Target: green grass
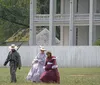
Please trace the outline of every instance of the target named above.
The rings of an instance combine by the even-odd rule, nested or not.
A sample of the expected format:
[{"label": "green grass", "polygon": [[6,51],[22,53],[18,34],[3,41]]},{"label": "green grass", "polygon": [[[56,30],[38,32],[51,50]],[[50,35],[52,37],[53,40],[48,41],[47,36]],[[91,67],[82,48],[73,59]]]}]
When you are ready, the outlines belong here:
[{"label": "green grass", "polygon": [[[61,79],[59,80],[61,81],[60,85],[100,85],[100,68],[59,68],[60,76]],[[0,68],[0,85],[46,85],[48,84],[40,83],[36,84],[29,81],[25,81],[27,80],[25,79],[30,68],[28,67],[24,67],[20,70],[17,70],[17,83],[13,84],[15,83],[10,83],[10,79],[9,68]],[[48,85],[52,85],[54,84],[50,84]],[[59,84],[55,84],[53,85],[57,85]]]}]

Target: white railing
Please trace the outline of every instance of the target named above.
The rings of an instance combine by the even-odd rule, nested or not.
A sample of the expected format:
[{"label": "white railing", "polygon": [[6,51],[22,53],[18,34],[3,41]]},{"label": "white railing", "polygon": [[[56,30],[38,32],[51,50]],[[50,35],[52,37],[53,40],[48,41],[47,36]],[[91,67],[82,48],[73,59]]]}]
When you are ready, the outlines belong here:
[{"label": "white railing", "polygon": [[89,14],[75,14],[75,20],[89,20]]},{"label": "white railing", "polygon": [[69,16],[71,15],[67,14],[56,14],[54,17],[54,21],[69,21]]},{"label": "white railing", "polygon": [[[57,62],[59,67],[100,67],[100,48],[99,46],[95,47],[97,46],[45,46],[45,48],[48,52],[48,50],[52,52],[53,55],[57,57]],[[39,51],[39,47],[37,46],[23,46],[17,51],[19,52],[21,56],[22,64],[24,66],[31,66],[31,63],[32,61],[35,57]],[[4,47],[0,47],[0,66],[3,66],[3,64],[6,58],[9,51],[8,47],[2,46]]]},{"label": "white railing", "polygon": [[74,24],[77,25],[84,25],[82,24],[87,25],[89,24],[89,14],[75,14],[74,19]]},{"label": "white railing", "polygon": [[[54,16],[54,21],[69,21],[69,19],[70,15],[68,14],[57,14],[55,15]],[[35,21],[49,21],[49,14],[37,14],[35,17]],[[89,14],[75,14],[75,20],[89,20]]]},{"label": "white railing", "polygon": [[100,20],[100,13],[95,13],[94,16],[94,20]]},{"label": "white railing", "polygon": [[37,14],[36,16],[35,14],[34,21],[49,21],[49,14]]},{"label": "white railing", "polygon": [[[89,23],[89,14],[75,14],[74,19],[75,23],[79,23],[84,24],[85,23]],[[54,22],[64,22],[65,23],[69,22],[70,16],[69,14],[58,14],[54,15]],[[47,23],[48,22],[49,24],[49,14],[37,14],[34,19],[35,22],[38,23],[36,22]],[[95,24],[96,22],[99,23],[100,21],[100,13],[95,13],[94,16],[94,20]]]}]

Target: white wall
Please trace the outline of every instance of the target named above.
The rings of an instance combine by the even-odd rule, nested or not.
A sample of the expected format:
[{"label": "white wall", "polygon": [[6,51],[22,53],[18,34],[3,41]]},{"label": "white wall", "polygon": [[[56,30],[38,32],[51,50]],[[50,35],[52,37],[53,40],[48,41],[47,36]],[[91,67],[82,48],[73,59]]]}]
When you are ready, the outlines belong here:
[{"label": "white wall", "polygon": [[[57,62],[59,67],[99,67],[100,65],[100,47],[90,46],[92,47],[88,46],[70,46],[72,47],[66,46],[47,46],[49,47],[45,47],[45,48],[53,53],[53,55],[57,57]],[[22,65],[25,66],[31,66],[31,63],[34,57],[35,57],[39,50],[39,47],[34,46],[28,47],[30,46],[23,46],[25,47],[21,47],[18,51],[20,53],[22,61]],[[0,66],[3,66],[3,64],[6,58],[9,51],[8,47],[0,47]]]},{"label": "white wall", "polygon": [[64,5],[65,3],[64,7],[65,5],[64,10],[65,8],[64,12],[65,14],[69,14],[70,12],[70,0],[63,0],[65,1]]},{"label": "white wall", "polygon": [[96,12],[99,13],[100,13],[100,0],[97,0],[97,8]]},{"label": "white wall", "polygon": [[[79,0],[78,3],[78,13],[89,13],[89,0]],[[64,12],[65,14],[69,14],[70,12],[70,0],[63,0],[65,1],[64,5],[65,7],[64,8]],[[98,4],[98,6],[99,6],[99,5]],[[77,9],[77,6],[76,7]]]},{"label": "white wall", "polygon": [[82,27],[78,27],[78,45],[88,45],[89,37],[89,27],[87,26],[80,26]]},{"label": "white wall", "polygon": [[[85,45],[83,46],[88,45],[89,39],[89,27],[87,26],[78,26],[78,45],[80,46],[81,45]],[[64,34],[63,40],[64,38],[63,42],[64,40],[64,46],[68,46],[69,44],[69,27],[65,26],[64,25],[64,29],[63,36]]]},{"label": "white wall", "polygon": [[64,38],[63,42],[64,40],[64,45],[69,45],[69,27],[65,26],[67,27],[64,27],[64,32],[63,33],[64,37],[63,40]]},{"label": "white wall", "polygon": [[96,26],[96,39],[100,39],[100,26]]},{"label": "white wall", "polygon": [[88,13],[89,11],[89,0],[79,0],[78,5],[78,13]]}]

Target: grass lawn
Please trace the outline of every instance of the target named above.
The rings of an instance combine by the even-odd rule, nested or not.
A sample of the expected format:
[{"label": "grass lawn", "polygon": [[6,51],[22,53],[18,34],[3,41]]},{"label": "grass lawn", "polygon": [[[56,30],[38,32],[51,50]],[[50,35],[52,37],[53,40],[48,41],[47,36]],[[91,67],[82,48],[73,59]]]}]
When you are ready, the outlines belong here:
[{"label": "grass lawn", "polygon": [[[59,80],[61,81],[60,85],[100,85],[100,68],[59,68],[60,76],[61,79]],[[17,70],[17,83],[13,84],[15,83],[10,83],[10,79],[9,68],[0,68],[0,85],[47,85],[47,84],[41,83],[36,83],[38,84],[34,83],[30,82],[31,81],[26,81],[26,79],[25,79],[30,68],[28,67],[22,67],[22,68],[21,70]],[[57,84],[49,84],[50,85],[59,85]]]}]

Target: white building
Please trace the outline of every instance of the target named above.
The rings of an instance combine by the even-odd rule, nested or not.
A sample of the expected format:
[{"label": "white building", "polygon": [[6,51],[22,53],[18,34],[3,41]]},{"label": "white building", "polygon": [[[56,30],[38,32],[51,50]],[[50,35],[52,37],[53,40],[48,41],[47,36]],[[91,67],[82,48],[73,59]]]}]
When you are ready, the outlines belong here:
[{"label": "white building", "polygon": [[61,45],[72,45],[70,46],[77,45],[93,45],[93,44],[96,40],[100,38],[100,0],[61,0],[60,9],[61,9],[60,14],[56,14],[56,10],[57,0],[50,0],[50,5],[49,10],[50,8],[50,14],[36,14],[36,1],[38,0],[30,0],[30,37],[29,44],[32,45],[36,45],[36,26],[49,26],[50,33],[49,44],[50,45],[55,45],[55,26],[60,26],[60,41]]}]

